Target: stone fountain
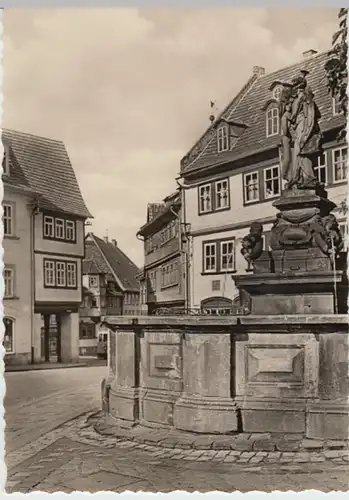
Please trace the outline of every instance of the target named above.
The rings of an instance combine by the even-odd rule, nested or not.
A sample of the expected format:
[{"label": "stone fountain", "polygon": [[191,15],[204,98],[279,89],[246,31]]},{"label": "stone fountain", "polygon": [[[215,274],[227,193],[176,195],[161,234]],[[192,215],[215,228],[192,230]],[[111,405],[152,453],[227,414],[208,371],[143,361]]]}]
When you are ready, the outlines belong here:
[{"label": "stone fountain", "polygon": [[282,174],[287,184],[280,198],[273,204],[278,211],[271,235],[271,251],[263,251],[263,227],[257,223],[252,224],[249,235],[243,240],[243,253],[252,272],[232,277],[240,291],[245,314],[238,316],[176,316],[104,317],[103,321],[110,331],[109,358],[110,373],[103,386],[104,405],[107,425],[132,429],[135,435],[145,427],[165,432],[185,433],[186,439],[193,443],[200,434],[225,436],[227,443],[248,450],[252,448],[251,436],[261,436],[258,450],[275,449],[274,444],[264,438],[266,434],[281,442],[279,449],[285,450],[284,438],[291,435],[292,447],[286,450],[300,449],[300,440],[320,440],[320,446],[336,439],[336,446],[346,446],[348,430],[348,320],[346,312],[346,270],[339,256],[343,243],[335,217],[331,212],[335,207],[315,177],[311,163],[321,150],[321,136],[318,123],[319,113],[304,73],[284,87],[281,99],[281,143]]},{"label": "stone fountain", "polygon": [[[232,277],[240,292],[245,311],[250,315],[251,324],[243,330],[248,335],[240,350],[241,366],[241,400],[244,428],[256,432],[280,427],[287,432],[305,432],[308,437],[324,438],[338,434],[344,438],[348,434],[347,381],[347,325],[342,320],[347,311],[347,294],[346,263],[342,257],[343,241],[333,210],[337,206],[328,199],[324,186],[317,181],[313,169],[313,162],[321,152],[321,135],[318,122],[320,114],[304,72],[285,85],[280,99],[281,133],[281,172],[286,184],[281,196],[272,204],[278,211],[270,236],[270,251],[263,251],[263,227],[258,223],[252,224],[249,235],[244,238],[242,251],[252,272]],[[263,328],[263,322],[270,325]]]}]

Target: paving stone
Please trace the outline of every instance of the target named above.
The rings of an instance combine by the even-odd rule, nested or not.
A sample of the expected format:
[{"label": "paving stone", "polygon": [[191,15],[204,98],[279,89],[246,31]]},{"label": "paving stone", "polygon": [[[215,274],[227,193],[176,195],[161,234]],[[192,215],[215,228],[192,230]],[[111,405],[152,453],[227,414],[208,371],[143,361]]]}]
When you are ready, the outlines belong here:
[{"label": "paving stone", "polygon": [[253,445],[253,450],[260,451],[274,451],[276,447],[276,443],[269,440],[256,440]]},{"label": "paving stone", "polygon": [[251,463],[261,463],[259,462],[263,461],[264,457],[262,456],[253,456],[255,457],[251,457],[250,462]]},{"label": "paving stone", "polygon": [[251,440],[245,439],[243,440],[237,439],[231,442],[231,449],[238,451],[248,451],[252,450],[254,442]]},{"label": "paving stone", "polygon": [[302,445],[303,449],[308,450],[315,450],[322,449],[324,445],[324,442],[319,440],[304,439],[302,442]]},{"label": "paving stone", "polygon": [[323,462],[325,461],[325,457],[323,456],[310,456],[310,462],[314,463],[318,463]]},{"label": "paving stone", "polygon": [[256,457],[257,456],[265,457],[269,455],[269,453],[264,451],[259,451],[256,453]]},{"label": "paving stone", "polygon": [[332,450],[347,448],[348,446],[348,442],[341,440],[329,440],[325,444],[327,448]]},{"label": "paving stone", "polygon": [[346,464],[342,465],[337,465],[331,468],[331,471],[349,471],[349,466]]},{"label": "paving stone", "polygon": [[310,460],[310,453],[304,452],[300,452],[295,455],[294,460],[295,462],[304,463],[309,462]]},{"label": "paving stone", "polygon": [[232,455],[231,453],[224,458],[224,463],[232,463],[237,461],[238,460],[238,456],[234,455]]},{"label": "paving stone", "polygon": [[341,457],[341,454],[339,450],[326,450],[323,452],[325,457],[330,459],[333,458],[337,458]]},{"label": "paving stone", "polygon": [[217,450],[230,450],[231,448],[232,441],[230,438],[230,440],[214,441],[212,444],[212,449]]},{"label": "paving stone", "polygon": [[254,456],[255,454],[255,452],[242,452],[241,457],[242,458],[250,458]]},{"label": "paving stone", "polygon": [[218,451],[216,455],[214,457],[215,461],[217,459],[221,459],[223,460],[230,452],[230,450],[222,450]]},{"label": "paving stone", "polygon": [[176,447],[178,443],[178,439],[168,438],[166,438],[160,442],[160,445],[166,448],[174,448]]},{"label": "paving stone", "polygon": [[256,441],[257,440],[264,440],[262,441],[270,440],[271,438],[271,434],[269,433],[251,433],[249,439]]},{"label": "paving stone", "polygon": [[299,448],[299,442],[290,440],[290,441],[283,440],[279,440],[276,444],[276,447],[278,451],[284,452],[288,452],[297,451]]}]

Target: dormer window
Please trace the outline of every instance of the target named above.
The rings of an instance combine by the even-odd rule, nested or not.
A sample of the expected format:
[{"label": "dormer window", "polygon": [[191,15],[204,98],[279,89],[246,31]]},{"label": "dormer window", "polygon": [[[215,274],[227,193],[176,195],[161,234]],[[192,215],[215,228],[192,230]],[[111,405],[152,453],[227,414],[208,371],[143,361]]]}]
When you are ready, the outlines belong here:
[{"label": "dormer window", "polygon": [[4,144],[3,147],[4,148],[2,164],[3,171],[3,175],[9,175],[10,173],[9,151],[9,146]]},{"label": "dormer window", "polygon": [[281,85],[277,85],[273,90],[273,98],[277,100],[279,100],[282,92],[282,87]]},{"label": "dormer window", "polygon": [[228,151],[229,147],[229,135],[228,126],[224,125],[217,129],[217,142],[218,152]]},{"label": "dormer window", "polygon": [[268,109],[266,113],[266,136],[268,137],[273,136],[279,134],[279,111],[277,107],[273,106]]},{"label": "dormer window", "polygon": [[338,94],[336,96],[332,98],[332,101],[333,115],[336,116],[340,115],[342,111],[341,106],[340,100]]}]

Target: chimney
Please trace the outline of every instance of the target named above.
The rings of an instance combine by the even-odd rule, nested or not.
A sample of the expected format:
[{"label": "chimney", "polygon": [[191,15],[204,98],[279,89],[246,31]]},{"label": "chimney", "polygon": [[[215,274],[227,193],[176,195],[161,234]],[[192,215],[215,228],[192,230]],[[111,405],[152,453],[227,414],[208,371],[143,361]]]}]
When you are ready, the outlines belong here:
[{"label": "chimney", "polygon": [[260,66],[254,66],[253,69],[253,74],[257,76],[258,77],[264,76],[265,74],[265,68]]},{"label": "chimney", "polygon": [[310,49],[308,50],[303,52],[303,54],[302,54],[304,59],[307,60],[315,56],[315,55],[319,52],[314,49]]},{"label": "chimney", "polygon": [[117,243],[116,239],[112,239],[112,243],[114,247],[117,247]]},{"label": "chimney", "polygon": [[109,239],[108,241],[108,236],[104,236],[104,238],[103,238],[105,243],[108,243]]}]

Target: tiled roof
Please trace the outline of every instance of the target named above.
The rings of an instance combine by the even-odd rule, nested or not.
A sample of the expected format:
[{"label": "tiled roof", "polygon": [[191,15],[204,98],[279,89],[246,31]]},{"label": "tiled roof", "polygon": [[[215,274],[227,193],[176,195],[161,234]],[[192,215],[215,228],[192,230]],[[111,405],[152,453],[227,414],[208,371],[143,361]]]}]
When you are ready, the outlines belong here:
[{"label": "tiled roof", "polygon": [[151,227],[155,227],[162,217],[167,213],[168,213],[171,207],[179,206],[181,203],[180,193],[178,189],[175,193],[173,193],[164,199],[165,200],[161,207],[155,215],[149,221],[149,216],[147,221],[139,230],[137,234],[143,235],[144,231],[148,231]]},{"label": "tiled roof", "polygon": [[127,256],[119,247],[110,242],[106,242],[102,239],[97,237],[93,233],[89,233],[90,240],[86,242],[86,254],[93,255],[97,263],[98,267],[106,272],[111,273],[121,289],[129,291],[139,291],[139,282],[136,276],[139,274],[140,270]]},{"label": "tiled roof", "polygon": [[72,165],[63,142],[3,128],[2,135],[3,143],[9,145],[10,153],[10,177],[3,182],[8,184],[28,189],[34,196],[38,197],[40,205],[44,208],[86,218],[92,217],[83,199]]},{"label": "tiled roof", "polygon": [[[209,166],[217,165],[233,161],[255,153],[277,147],[280,142],[280,135],[266,137],[266,113],[264,107],[273,96],[270,88],[274,82],[289,82],[303,70],[308,70],[307,80],[309,85],[314,93],[314,98],[321,114],[320,128],[324,131],[336,128],[344,124],[344,116],[334,116],[332,98],[327,89],[327,80],[324,65],[329,56],[326,52],[266,75],[253,80],[237,103],[236,99],[223,111],[222,118],[236,122],[245,123],[247,127],[233,145],[230,151],[219,153],[217,151],[216,134],[213,134],[204,150],[194,159],[182,169],[182,174]],[[215,124],[206,132],[210,135]]]},{"label": "tiled roof", "polygon": [[[86,258],[83,260],[83,264],[82,269],[83,274],[107,274],[105,270],[102,270],[100,266],[98,265],[97,260],[92,257],[90,258]],[[89,247],[88,250],[90,250],[91,245],[89,245],[89,242],[86,242],[88,247]],[[84,251],[89,254],[92,252],[88,252]]]}]

